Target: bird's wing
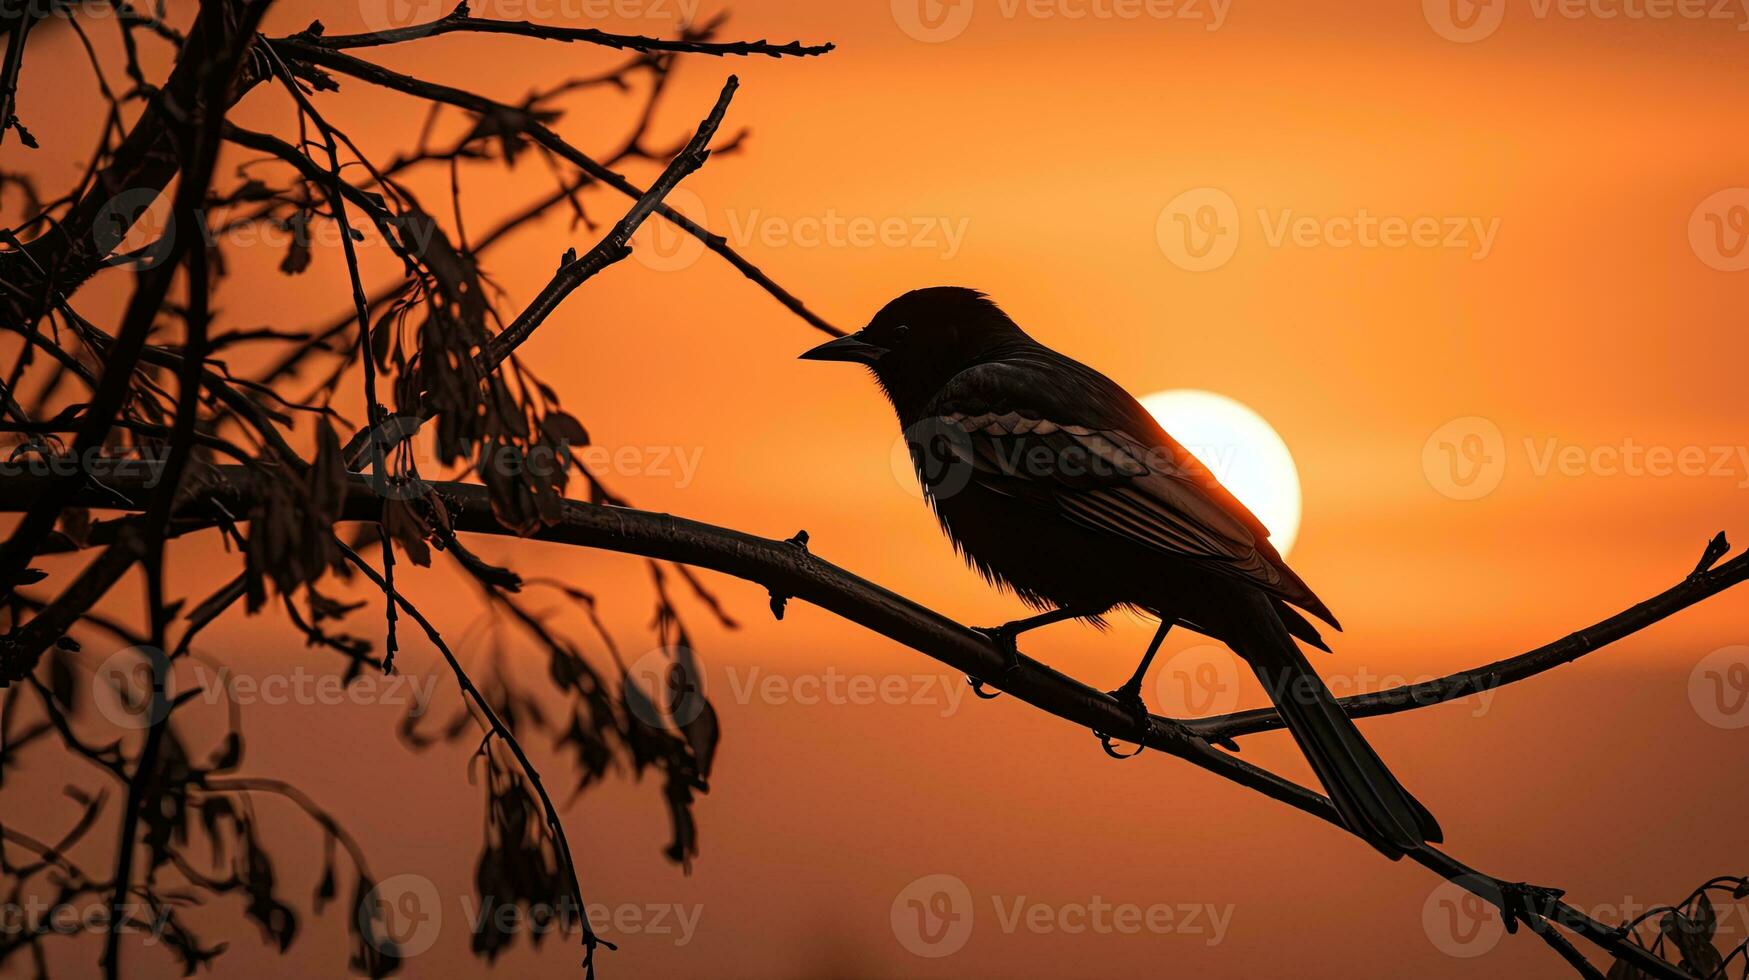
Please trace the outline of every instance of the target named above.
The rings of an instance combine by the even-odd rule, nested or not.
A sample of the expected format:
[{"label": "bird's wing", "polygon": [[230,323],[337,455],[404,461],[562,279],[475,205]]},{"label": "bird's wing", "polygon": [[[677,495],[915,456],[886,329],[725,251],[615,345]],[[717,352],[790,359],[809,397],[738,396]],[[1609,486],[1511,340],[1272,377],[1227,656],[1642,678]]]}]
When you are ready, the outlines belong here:
[{"label": "bird's wing", "polygon": [[1055,510],[1072,523],[1172,556],[1206,562],[1211,571],[1240,579],[1337,625],[1331,613],[1270,545],[1267,530],[1187,449],[1166,433],[1130,395],[1095,371],[1044,350],[1039,355],[978,364],[954,377],[932,400],[924,419],[910,427],[913,433],[929,433],[933,448],[917,445],[917,451],[950,457],[941,473],[948,479],[968,479],[991,491],[1025,499]]}]

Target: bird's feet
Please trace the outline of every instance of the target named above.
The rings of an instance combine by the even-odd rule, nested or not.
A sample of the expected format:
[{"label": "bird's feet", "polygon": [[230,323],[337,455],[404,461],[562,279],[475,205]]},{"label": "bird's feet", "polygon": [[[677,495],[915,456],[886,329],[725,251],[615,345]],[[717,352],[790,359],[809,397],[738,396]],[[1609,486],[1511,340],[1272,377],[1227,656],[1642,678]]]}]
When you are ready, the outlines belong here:
[{"label": "bird's feet", "polygon": [[1139,726],[1147,726],[1151,714],[1142,697],[1139,684],[1127,684],[1106,694],[1126,709]]},{"label": "bird's feet", "polygon": [[[1106,693],[1130,715],[1136,729],[1145,735],[1152,732],[1152,716],[1141,695],[1140,683],[1127,683],[1122,687]],[[1117,759],[1133,758],[1146,747],[1139,743],[1134,752],[1124,753],[1116,749],[1112,735],[1096,730],[1094,734],[1099,738],[1107,755]]]},{"label": "bird's feet", "polygon": [[[1016,639],[1018,632],[1012,628],[1014,624],[1008,624],[1003,626],[990,628],[972,627],[973,631],[982,634],[991,640],[1006,659],[1000,678],[1005,679],[1015,671],[1020,665],[1018,649]],[[997,698],[1001,694],[994,692],[987,692],[984,688],[985,680],[968,674],[966,680],[977,698],[988,700]]]}]

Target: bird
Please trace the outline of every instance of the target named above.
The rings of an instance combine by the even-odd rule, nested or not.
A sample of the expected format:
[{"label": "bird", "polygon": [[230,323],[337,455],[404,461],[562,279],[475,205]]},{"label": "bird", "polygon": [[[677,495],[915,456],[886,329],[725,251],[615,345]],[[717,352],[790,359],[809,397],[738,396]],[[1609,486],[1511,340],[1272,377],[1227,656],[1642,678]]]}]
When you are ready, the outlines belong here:
[{"label": "bird", "polygon": [[910,290],[882,307],[864,328],[809,349],[800,358],[865,365],[895,411],[926,498],[955,550],[988,581],[1013,593],[1038,614],[983,631],[1004,651],[1011,671],[1018,662],[1017,636],[1029,630],[1075,618],[1099,627],[1114,609],[1158,617],[1160,624],[1131,678],[1110,695],[1144,721],[1143,678],[1169,630],[1177,625],[1223,642],[1255,672],[1347,827],[1392,860],[1444,837],[1435,817],[1392,774],[1315,672],[1295,639],[1325,651],[1330,649],[1304,612],[1340,630],[1336,617],[1272,546],[1265,526],[1131,395],[1107,376],[1036,341],[982,291],[956,285]]}]

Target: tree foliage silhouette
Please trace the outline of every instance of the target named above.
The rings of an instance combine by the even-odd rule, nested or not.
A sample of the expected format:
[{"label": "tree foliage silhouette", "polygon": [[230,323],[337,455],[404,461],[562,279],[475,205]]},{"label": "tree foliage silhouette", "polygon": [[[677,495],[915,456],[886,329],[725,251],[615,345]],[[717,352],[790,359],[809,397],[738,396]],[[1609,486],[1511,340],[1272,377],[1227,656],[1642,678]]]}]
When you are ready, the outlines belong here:
[{"label": "tree foliage silhouette", "polygon": [[[630,254],[630,236],[646,221],[667,222],[720,257],[811,328],[837,337],[841,332],[664,197],[712,156],[738,151],[745,133],[720,133],[738,84],[732,75],[689,138],[665,146],[652,121],[684,59],[823,56],[833,46],[719,39],[721,18],[661,39],[475,17],[465,4],[436,19],[355,35],[327,35],[319,22],[284,38],[261,34],[265,0],[203,0],[190,26],[119,0],[69,7],[48,3],[5,11],[6,56],[0,63],[0,145],[13,140],[0,188],[22,202],[25,217],[0,235],[0,324],[15,351],[0,404],[14,464],[0,478],[0,509],[19,515],[0,550],[5,634],[0,635],[0,780],[30,754],[55,752],[92,770],[98,785],[65,788],[80,815],[54,835],[0,823],[0,875],[9,901],[47,892],[57,905],[96,897],[110,906],[102,969],[119,976],[127,931],[150,926],[189,972],[219,957],[227,945],[195,934],[187,910],[201,900],[234,895],[264,941],[284,952],[328,904],[346,907],[354,971],[384,977],[400,967],[363,847],[320,803],[289,782],[243,772],[248,754],[234,703],[218,741],[206,745],[182,720],[195,696],[175,679],[205,655],[194,647],[203,629],[233,610],[275,614],[311,647],[334,654],[346,684],[390,673],[409,622],[441,655],[464,701],[456,716],[436,726],[410,714],[399,734],[412,749],[443,743],[475,744],[486,819],[475,879],[482,896],[532,909],[584,905],[558,805],[522,745],[531,734],[551,738],[569,762],[573,797],[620,770],[653,776],[672,822],[668,859],[685,866],[699,851],[695,796],[707,788],[720,731],[698,682],[685,615],[733,621],[692,570],[710,569],[765,585],[778,619],[791,597],[811,602],[975,677],[1063,720],[1173,756],[1339,826],[1328,799],[1235,756],[1236,739],[1280,726],[1270,710],[1201,719],[1136,718],[1109,697],[1030,658],[1003,675],[1004,654],[986,636],[813,556],[804,533],[783,542],[637,509],[575,460],[591,434],[517,350],[573,292]],[[1601,924],[1561,901],[1559,892],[1485,875],[1434,848],[1410,858],[1497,906],[1510,929],[1524,923],[1584,976],[1603,976],[1571,943],[1574,936],[1615,957],[1610,977],[1712,977],[1749,964],[1744,947],[1717,950],[1715,902],[1749,898],[1743,878],[1721,877],[1631,923]],[[552,84],[513,104],[385,68],[358,53],[447,34],[505,34],[529,43],[580,43],[630,52],[617,68]],[[651,577],[663,677],[647,686],[632,674],[585,588],[492,565],[467,547],[474,535],[508,535],[644,557]],[[1720,534],[1689,577],[1659,596],[1544,648],[1438,680],[1344,700],[1355,716],[1410,710],[1532,677],[1663,619],[1749,577],[1749,555],[1731,558]],[[338,240],[350,288],[343,313],[309,328],[221,326],[212,304],[232,231],[269,228],[288,237],[279,271],[294,277],[333,255],[311,244],[325,230]],[[99,148],[71,188],[46,197],[20,159],[42,141],[84,138],[18,114],[22,73],[72,67],[27,64],[30,36],[49,30],[76,34],[107,107]],[[539,689],[495,662],[475,677],[402,587],[405,569],[441,561],[462,569],[500,621],[531,639],[548,667]],[[548,284],[522,309],[508,311],[486,268],[495,246],[555,209],[594,242],[565,252]],[[387,161],[371,159],[324,111],[358,86],[381,87],[429,106],[419,145]],[[540,159],[555,186],[479,235],[461,222],[462,165]],[[286,894],[270,844],[255,808],[272,797],[303,812],[321,836],[322,876],[308,904]],[[597,159],[557,133],[571,96],[621,92],[642,102],[618,149]],[[220,540],[236,555],[236,571],[209,596],[168,595],[166,557],[181,538]],[[78,292],[106,269],[133,279],[123,314],[107,326],[80,315]],[[230,118],[243,99],[277,100],[298,122],[281,133],[250,131]],[[98,608],[136,567],[147,582],[143,627]],[[532,592],[557,594],[593,625],[590,637],[569,635],[529,603]],[[51,930],[0,935],[0,963],[27,954],[42,974]],[[111,868],[84,868],[69,856],[82,840],[107,832],[117,839]],[[127,87],[116,89],[89,31],[119,30]],[[452,201],[430,208],[409,188],[414,176],[448,173]],[[399,274],[369,285],[358,248],[386,247]],[[133,733],[91,704],[112,681]],[[513,937],[488,930],[475,935],[474,953],[491,960]],[[449,480],[418,472],[414,435],[429,445]],[[155,81],[140,56],[148,44],[168,51],[172,68]],[[603,942],[581,919],[582,965],[592,974]],[[245,350],[268,365],[250,376],[234,372],[226,358]],[[631,202],[605,227],[592,214],[616,197]],[[132,651],[96,664],[86,648],[99,642]],[[364,417],[348,421],[334,403],[357,394]],[[362,637],[345,624],[367,611],[381,623]],[[660,168],[646,188],[625,175],[637,167]],[[142,219],[163,212],[168,222],[142,237]]]}]

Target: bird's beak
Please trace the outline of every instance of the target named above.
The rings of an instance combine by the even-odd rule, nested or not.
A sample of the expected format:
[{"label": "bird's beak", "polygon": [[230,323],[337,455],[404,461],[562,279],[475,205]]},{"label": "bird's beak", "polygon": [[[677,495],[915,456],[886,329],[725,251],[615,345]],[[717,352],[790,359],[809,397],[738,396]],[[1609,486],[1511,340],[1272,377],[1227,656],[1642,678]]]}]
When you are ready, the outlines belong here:
[{"label": "bird's beak", "polygon": [[799,355],[799,359],[824,361],[842,361],[874,365],[888,351],[884,348],[864,341],[855,333],[826,342]]}]

